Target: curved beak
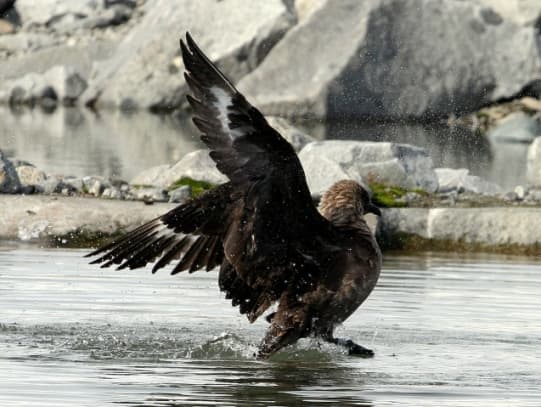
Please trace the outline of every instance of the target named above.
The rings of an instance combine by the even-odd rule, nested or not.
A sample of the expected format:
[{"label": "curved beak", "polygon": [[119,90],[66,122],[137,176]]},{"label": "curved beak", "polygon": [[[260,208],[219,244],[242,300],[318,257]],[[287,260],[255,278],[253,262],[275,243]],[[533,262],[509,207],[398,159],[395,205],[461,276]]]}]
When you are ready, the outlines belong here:
[{"label": "curved beak", "polygon": [[368,213],[372,213],[376,215],[381,217],[382,215],[381,210],[376,206],[372,203],[370,203],[366,209],[365,212]]}]

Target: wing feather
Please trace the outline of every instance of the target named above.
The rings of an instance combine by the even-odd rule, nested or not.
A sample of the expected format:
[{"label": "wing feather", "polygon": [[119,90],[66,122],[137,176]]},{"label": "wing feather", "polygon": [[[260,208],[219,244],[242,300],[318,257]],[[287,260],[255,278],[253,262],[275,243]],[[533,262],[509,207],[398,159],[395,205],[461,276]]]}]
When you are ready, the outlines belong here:
[{"label": "wing feather", "polygon": [[158,259],[153,268],[153,273],[180,257],[172,271],[173,275],[187,269],[190,273],[203,268],[209,270],[221,263],[219,284],[226,297],[253,321],[260,315],[289,287],[308,287],[319,272],[317,257],[321,248],[321,242],[330,236],[332,227],[317,211],[307,186],[303,169],[293,148],[246,99],[204,54],[187,33],[185,43],[181,40],[180,46],[186,70],[185,78],[191,92],[187,99],[194,112],[193,122],[202,133],[201,139],[208,147],[218,169],[229,178],[229,182],[141,226],[120,239],[89,254],[101,256],[92,263],[101,263],[104,268],[115,264],[122,268],[138,268]]},{"label": "wing feather", "polygon": [[174,273],[187,269],[193,272],[202,268],[209,270],[219,265],[223,258],[222,236],[227,225],[228,206],[234,201],[230,184],[224,184],[198,197],[135,229],[116,241],[109,243],[87,255],[88,256],[101,255],[91,263],[107,267],[117,265],[119,269],[143,267],[147,264],[159,259],[154,265],[152,271],[154,273],[176,259],[181,259],[174,269]]}]

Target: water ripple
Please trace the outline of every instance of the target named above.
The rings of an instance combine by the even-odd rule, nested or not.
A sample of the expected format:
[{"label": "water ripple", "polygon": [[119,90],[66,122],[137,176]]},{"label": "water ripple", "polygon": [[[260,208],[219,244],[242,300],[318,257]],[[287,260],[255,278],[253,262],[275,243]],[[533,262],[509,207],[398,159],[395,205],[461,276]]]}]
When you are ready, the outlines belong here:
[{"label": "water ripple", "polygon": [[541,262],[534,258],[485,256],[453,257],[437,254],[387,256],[380,283],[364,306],[337,331],[340,336],[349,337],[376,350],[376,357],[370,360],[349,358],[342,349],[309,338],[263,362],[252,358],[267,324],[262,320],[250,326],[218,293],[215,272],[173,277],[164,272],[152,277],[147,271],[121,272],[98,270],[85,264],[78,250],[0,249],[0,388],[3,406],[88,406],[115,404],[146,406],[221,405],[328,405],[385,406],[389,405],[442,406],[476,406],[541,405],[538,383],[541,376],[541,357],[538,350],[541,340],[540,293],[541,287]]}]

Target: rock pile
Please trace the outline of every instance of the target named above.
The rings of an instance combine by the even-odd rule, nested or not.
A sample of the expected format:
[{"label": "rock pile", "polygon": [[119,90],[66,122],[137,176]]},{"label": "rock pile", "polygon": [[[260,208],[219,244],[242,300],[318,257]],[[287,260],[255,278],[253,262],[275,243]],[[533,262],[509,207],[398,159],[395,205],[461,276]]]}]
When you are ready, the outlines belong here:
[{"label": "rock pile", "polygon": [[[178,52],[178,38],[188,29],[211,57],[264,111],[280,115],[338,119],[366,117],[379,120],[428,119],[473,111],[492,103],[514,98],[524,92],[532,95],[541,79],[541,63],[538,31],[541,3],[531,0],[511,0],[507,2],[439,0],[420,0],[413,2],[394,0],[294,1],[269,0],[248,8],[244,1],[186,0],[172,1],[112,0],[82,1],[60,0],[16,0],[13,10],[18,15],[15,23],[0,19],[0,57],[7,62],[0,65],[0,103],[27,103],[42,98],[63,101],[62,93],[44,74],[58,64],[65,78],[77,73],[78,87],[67,95],[82,105],[128,109],[140,108],[162,111],[183,108],[186,89],[181,73],[183,67]],[[43,89],[55,90],[56,99]]]}]

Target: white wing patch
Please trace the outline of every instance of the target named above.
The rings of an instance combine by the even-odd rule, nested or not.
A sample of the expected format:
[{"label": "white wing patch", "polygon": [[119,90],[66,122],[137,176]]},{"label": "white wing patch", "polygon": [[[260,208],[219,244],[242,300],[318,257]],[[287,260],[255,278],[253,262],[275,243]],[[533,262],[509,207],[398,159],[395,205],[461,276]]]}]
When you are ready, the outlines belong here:
[{"label": "white wing patch", "polygon": [[232,100],[229,94],[221,88],[217,87],[211,87],[210,91],[213,95],[217,101],[212,105],[217,109],[218,113],[218,118],[222,126],[222,130],[225,134],[229,134],[233,139],[235,135],[232,132],[229,127],[229,120],[228,116],[229,112],[229,108],[232,104]]},{"label": "white wing patch", "polygon": [[234,107],[232,99],[229,93],[228,93],[221,88],[215,86],[210,88],[210,91],[213,95],[216,101],[213,105],[218,112],[218,119],[221,123],[222,131],[230,136],[232,140],[233,140],[255,130],[250,126],[244,126],[233,129],[230,128],[230,121],[228,116],[231,111],[231,107]]}]

